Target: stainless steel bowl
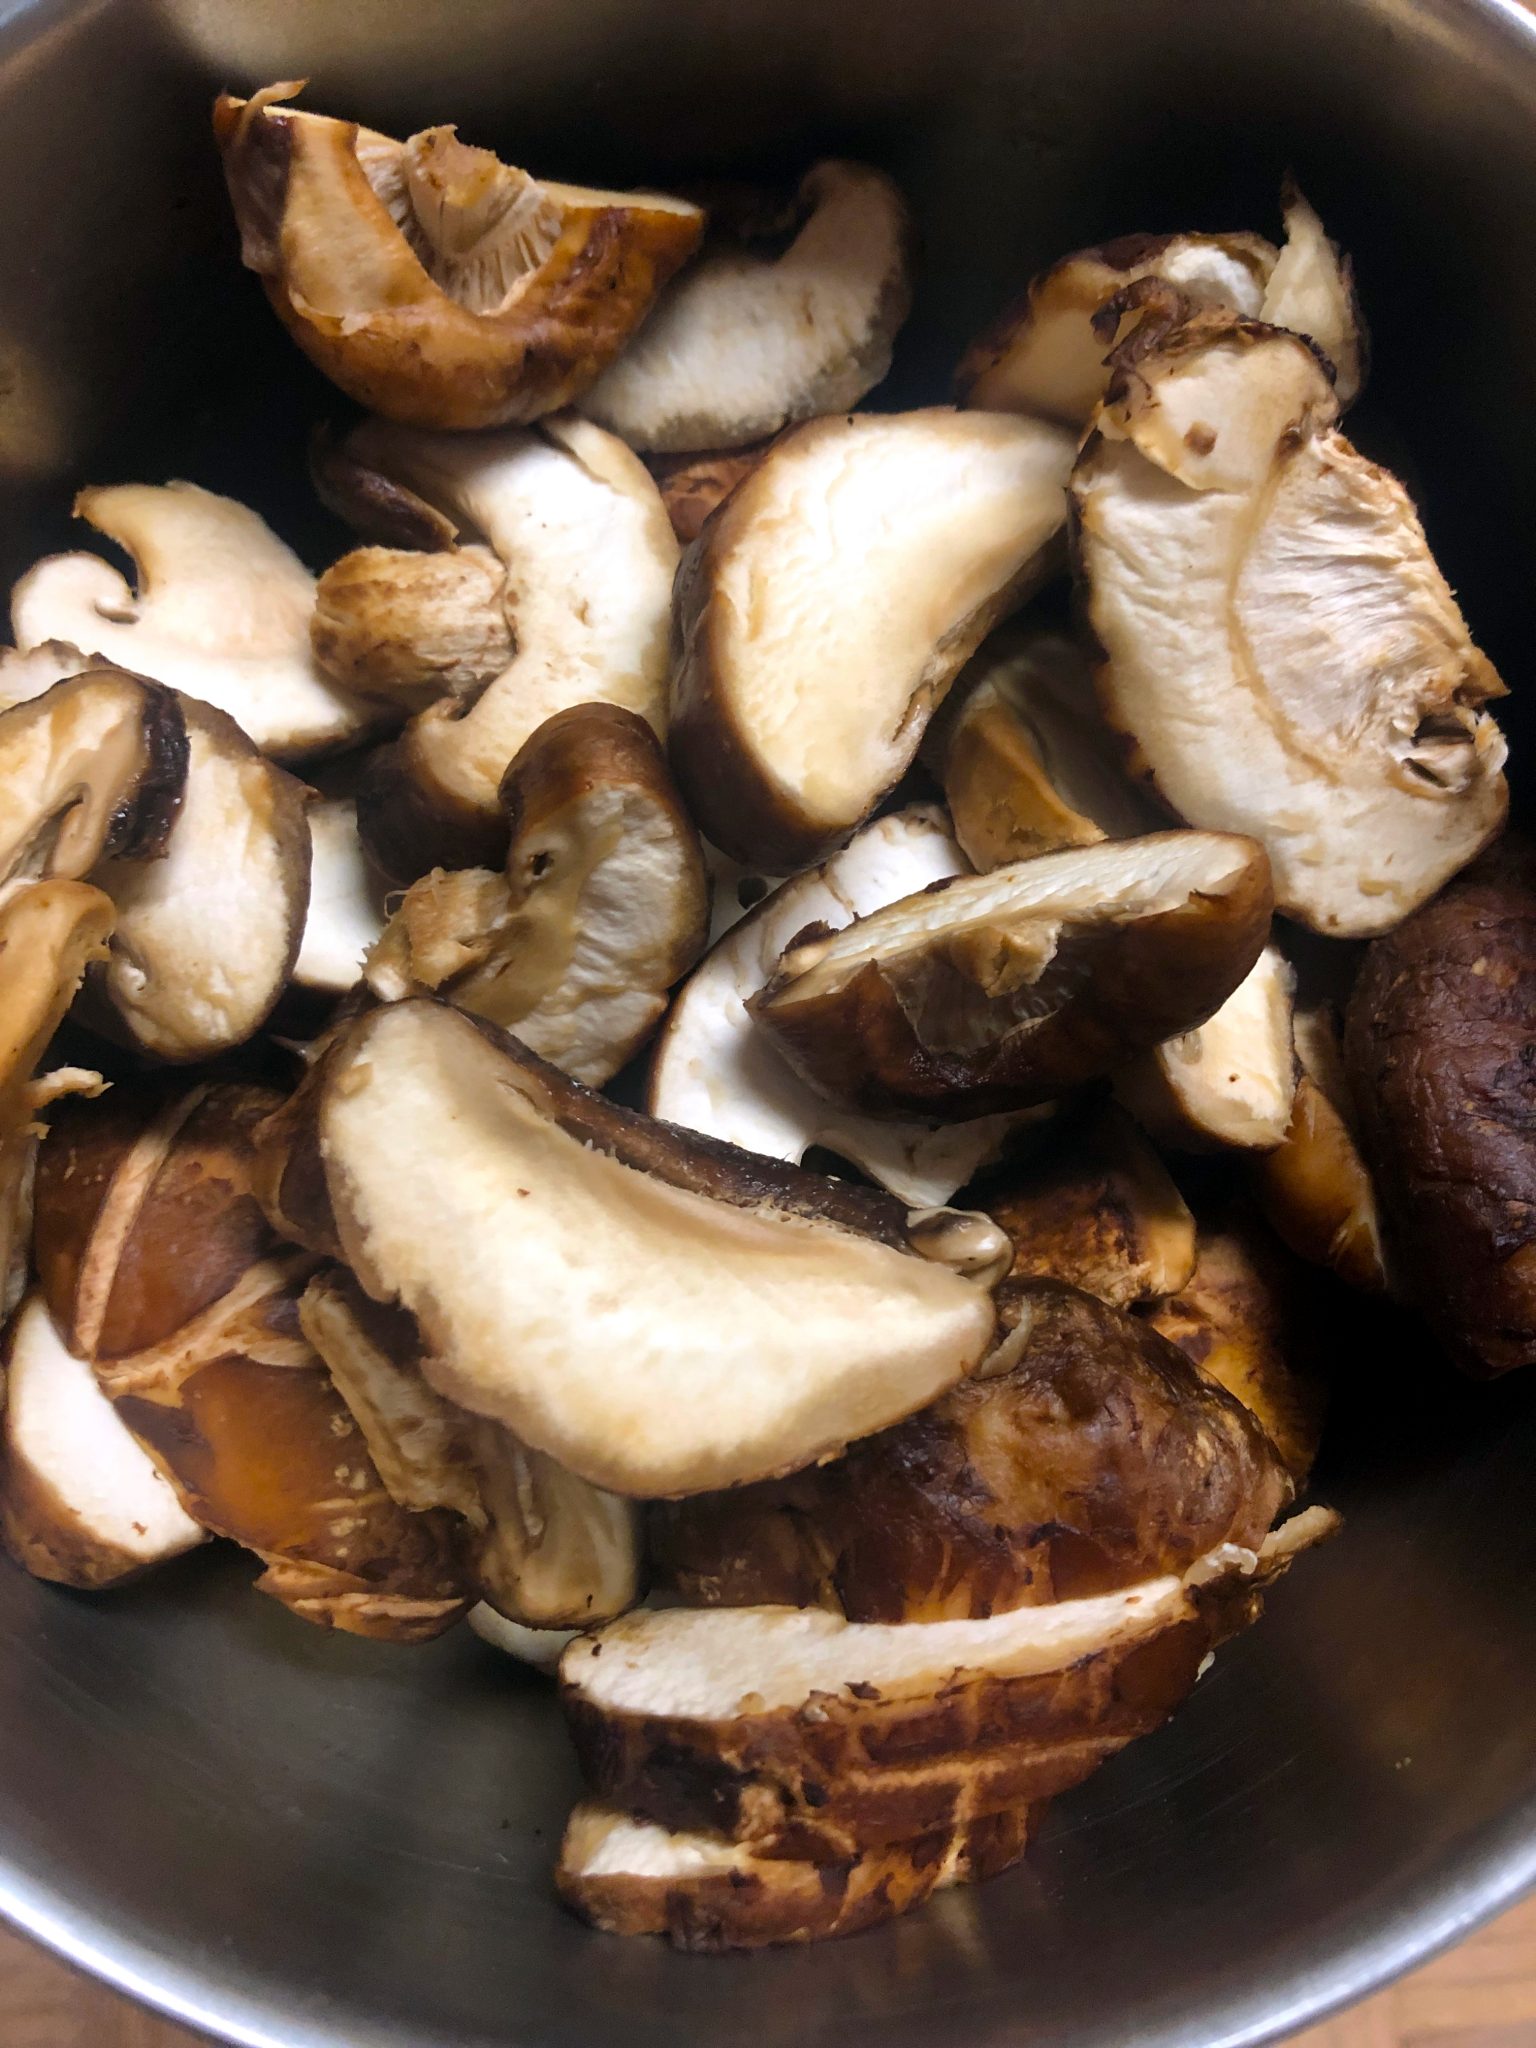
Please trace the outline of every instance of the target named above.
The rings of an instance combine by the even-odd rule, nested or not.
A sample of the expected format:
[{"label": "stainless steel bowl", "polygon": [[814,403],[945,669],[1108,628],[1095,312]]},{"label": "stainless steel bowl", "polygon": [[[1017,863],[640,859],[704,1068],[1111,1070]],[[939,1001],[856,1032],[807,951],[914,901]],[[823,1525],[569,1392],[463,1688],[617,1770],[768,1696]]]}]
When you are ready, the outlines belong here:
[{"label": "stainless steel bowl", "polygon": [[[554,1905],[547,1870],[575,1781],[548,1691],[466,1636],[414,1653],[323,1636],[243,1591],[237,1559],[197,1557],[134,1591],[88,1601],[0,1572],[0,1910],[67,1956],[184,2020],[261,2048],[778,2048],[1050,2043],[1050,2048],[1224,2048],[1279,2036],[1424,1957],[1536,1880],[1536,1379],[1480,1390],[1452,1382],[1405,1327],[1371,1312],[1336,1331],[1337,1419],[1318,1490],[1348,1511],[1348,1532],[1277,1591],[1264,1626],[1226,1651],[1183,1715],[1063,1804],[1022,1872],[847,1946],[740,1961],[693,1960],[584,1933]],[[254,499],[318,562],[339,545],[303,484],[306,424],[334,408],[239,270],[205,124],[211,90],[310,74],[316,102],[384,124],[454,120],[518,160],[604,180],[794,166],[829,147],[886,161],[917,199],[926,246],[920,303],[887,395],[894,404],[939,394],[960,343],[1046,257],[1128,228],[1271,225],[1280,173],[1291,165],[1355,259],[1379,348],[1356,437],[1407,473],[1475,626],[1513,683],[1516,762],[1529,744],[1536,414],[1536,24],[1502,0],[841,0],[10,0],[0,22],[0,568],[66,542],[69,491],[82,480],[186,475]]]}]

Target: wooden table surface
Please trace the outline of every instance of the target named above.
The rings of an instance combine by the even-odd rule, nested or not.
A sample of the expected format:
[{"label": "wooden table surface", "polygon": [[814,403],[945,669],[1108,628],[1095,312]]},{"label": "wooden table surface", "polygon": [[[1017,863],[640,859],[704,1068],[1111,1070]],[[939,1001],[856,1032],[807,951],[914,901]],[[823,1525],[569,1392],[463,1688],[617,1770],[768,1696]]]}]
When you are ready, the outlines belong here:
[{"label": "wooden table surface", "polygon": [[[1296,2038],[1289,2048],[1536,2048],[1536,1901],[1535,1897],[1456,1950],[1363,2005]],[[13,1935],[0,1931],[0,2048],[193,2048],[194,2037],[142,2012],[98,1986],[81,1979]]]}]

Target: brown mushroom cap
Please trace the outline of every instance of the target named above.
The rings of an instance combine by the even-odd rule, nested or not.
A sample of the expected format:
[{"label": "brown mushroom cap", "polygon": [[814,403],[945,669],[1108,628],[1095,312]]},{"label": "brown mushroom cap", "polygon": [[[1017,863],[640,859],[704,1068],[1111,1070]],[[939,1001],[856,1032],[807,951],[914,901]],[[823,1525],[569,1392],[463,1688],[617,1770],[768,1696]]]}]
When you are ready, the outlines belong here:
[{"label": "brown mushroom cap", "polygon": [[75,512],[133,559],[136,584],[131,588],[115,567],[94,554],[68,553],[38,561],[16,585],[12,597],[12,630],[18,646],[40,656],[47,643],[72,643],[57,650],[61,675],[109,662],[197,698],[233,717],[256,745],[281,760],[296,760],[354,742],[381,724],[381,710],[329,682],[312,660],[309,638],[316,579],[252,509],[187,482],[159,486],[131,484],[84,489],[75,500]]},{"label": "brown mushroom cap", "polygon": [[221,94],[212,115],[247,266],[260,276],[275,311],[308,357],[348,395],[388,417],[427,427],[474,429],[527,421],[567,404],[605,368],[648,312],[659,289],[696,247],[705,222],[699,208],[660,195],[592,190],[541,181],[459,141],[453,127],[429,129],[400,142],[354,123],[284,107],[301,87],[281,83],[244,100]]},{"label": "brown mushroom cap", "polygon": [[468,1011],[511,1029],[534,1051],[588,1085],[604,1085],[648,1038],[666,1009],[667,992],[698,959],[708,931],[708,888],[698,838],[683,808],[655,735],[643,719],[617,705],[592,703],[554,714],[525,743],[507,771],[501,794],[511,820],[511,842],[504,878],[479,870],[433,873],[410,888],[368,958],[368,983],[383,1000],[434,990]]},{"label": "brown mushroom cap", "polygon": [[[768,442],[739,449],[685,452],[647,457],[647,466],[656,481],[677,539],[684,548],[697,538],[708,518],[754,468],[766,452]],[[4,658],[0,656],[0,693],[8,682]]]},{"label": "brown mushroom cap", "polygon": [[1004,1281],[997,1292],[1007,1369],[963,1382],[919,1415],[850,1447],[843,1458],[782,1480],[652,1507],[649,1541],[658,1570],[689,1606],[823,1606],[855,1622],[926,1622],[982,1617],[1008,1609],[1103,1593],[1175,1571],[1223,1542],[1256,1550],[1292,1491],[1267,1439],[1238,1403],[1216,1390],[1146,1324],[1056,1281]]},{"label": "brown mushroom cap", "polygon": [[388,1005],[355,1022],[327,1057],[313,1108],[331,1201],[346,1259],[375,1298],[398,1300],[418,1317],[429,1344],[423,1368],[440,1392],[498,1421],[596,1486],[644,1497],[694,1491],[794,1468],[925,1403],[977,1361],[992,1338],[993,1306],[982,1288],[941,1262],[951,1247],[935,1238],[920,1257],[909,1250],[906,1214],[888,1199],[750,1156],[622,1110],[568,1080],[510,1038],[441,1004],[416,1000]]},{"label": "brown mushroom cap", "polygon": [[829,935],[808,938],[785,952],[778,974],[749,1005],[800,1073],[834,1098],[879,1115],[918,1109],[944,1118],[972,1116],[1038,1101],[1113,1070],[1148,1045],[1204,1021],[1251,969],[1268,933],[1271,901],[1267,863],[1255,842],[1226,835],[1172,832],[1080,848],[941,884]]},{"label": "brown mushroom cap", "polygon": [[505,601],[506,571],[492,550],[475,545],[428,553],[372,547],[353,550],[318,579],[310,642],[318,666],[337,685],[388,699],[413,713],[442,697],[469,699],[510,665],[514,647]]},{"label": "brown mushroom cap", "polygon": [[1504,739],[1483,706],[1505,687],[1470,635],[1403,488],[1330,429],[1338,406],[1325,367],[1303,340],[1270,326],[1150,313],[1119,350],[1117,375],[1073,473],[1078,549],[1090,622],[1104,652],[1097,682],[1106,716],[1135,743],[1142,769],[1177,814],[1206,829],[1249,832],[1268,848],[1280,909],[1331,936],[1364,936],[1389,928],[1434,891],[1498,832],[1505,814]]},{"label": "brown mushroom cap", "polygon": [[781,873],[823,857],[866,816],[912,761],[928,717],[985,633],[1026,598],[1049,571],[1064,517],[1062,486],[1073,452],[1069,434],[1040,422],[934,408],[905,414],[843,416],[815,421],[780,438],[693,544],[678,575],[671,749],[680,782],[705,836],[735,858]]},{"label": "brown mushroom cap", "polygon": [[641,331],[581,400],[581,409],[640,450],[738,449],[806,419],[850,411],[884,377],[911,300],[912,226],[903,197],[888,176],[866,165],[829,159],[814,166],[802,181],[792,210],[800,222],[788,244],[767,252],[723,234],[665,292]]}]

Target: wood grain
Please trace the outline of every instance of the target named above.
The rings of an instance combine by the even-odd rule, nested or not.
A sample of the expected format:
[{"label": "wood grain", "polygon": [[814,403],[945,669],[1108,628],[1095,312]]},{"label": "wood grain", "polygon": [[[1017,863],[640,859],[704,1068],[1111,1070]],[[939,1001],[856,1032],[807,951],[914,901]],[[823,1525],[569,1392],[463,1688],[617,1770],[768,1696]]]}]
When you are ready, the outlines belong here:
[{"label": "wood grain", "polygon": [[[1536,1898],[1532,1898],[1459,1948],[1361,2006],[1295,2038],[1288,2048],[1536,2048]],[[71,1971],[14,1935],[0,1929],[0,2048],[193,2048],[197,2037],[152,2017]]]}]

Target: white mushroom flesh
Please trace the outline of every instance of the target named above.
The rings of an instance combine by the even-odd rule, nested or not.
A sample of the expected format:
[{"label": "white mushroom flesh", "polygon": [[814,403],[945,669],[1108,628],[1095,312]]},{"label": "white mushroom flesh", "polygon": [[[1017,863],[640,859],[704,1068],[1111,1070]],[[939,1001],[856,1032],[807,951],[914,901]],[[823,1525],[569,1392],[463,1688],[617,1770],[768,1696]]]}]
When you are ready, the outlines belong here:
[{"label": "white mushroom flesh", "polygon": [[358,836],[355,804],[348,799],[314,801],[307,812],[311,843],[310,890],[302,940],[291,978],[300,986],[329,994],[343,994],[362,979],[364,957],[383,931],[385,886],[368,860]]}]

